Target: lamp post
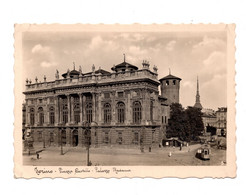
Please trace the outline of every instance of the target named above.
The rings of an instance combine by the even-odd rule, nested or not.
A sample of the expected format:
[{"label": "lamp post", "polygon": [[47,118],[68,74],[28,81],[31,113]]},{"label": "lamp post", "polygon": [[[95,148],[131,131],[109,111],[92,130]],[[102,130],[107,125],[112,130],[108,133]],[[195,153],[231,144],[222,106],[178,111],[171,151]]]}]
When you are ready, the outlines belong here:
[{"label": "lamp post", "polygon": [[[89,122],[88,121],[84,121],[86,122],[83,122],[83,126],[85,129],[84,135],[85,139],[85,143],[87,152],[87,166],[91,166],[91,163],[89,159],[91,158],[89,158],[90,156],[90,151],[89,151],[91,143],[91,126]],[[96,123],[94,124],[99,125],[95,122],[93,121],[90,123]],[[96,134],[95,136],[97,136]]]},{"label": "lamp post", "polygon": [[63,150],[63,144],[62,135],[62,131],[61,129],[60,137],[61,149],[61,153],[59,154],[64,155]]},{"label": "lamp post", "polygon": [[45,143],[45,130],[43,130],[43,148],[46,148]]},{"label": "lamp post", "polygon": [[90,166],[89,155],[89,150],[91,142],[91,134],[90,125],[88,121],[85,121],[84,124],[85,130],[84,134],[85,138],[85,141],[87,153],[87,166]]}]

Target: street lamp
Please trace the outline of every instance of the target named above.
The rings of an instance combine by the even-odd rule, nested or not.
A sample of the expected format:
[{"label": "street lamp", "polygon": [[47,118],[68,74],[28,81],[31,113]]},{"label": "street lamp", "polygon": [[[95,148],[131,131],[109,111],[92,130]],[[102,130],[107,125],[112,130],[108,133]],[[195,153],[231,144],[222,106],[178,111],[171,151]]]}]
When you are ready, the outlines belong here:
[{"label": "street lamp", "polygon": [[45,148],[45,130],[43,130],[43,148]]},{"label": "street lamp", "polygon": [[91,164],[89,160],[89,150],[91,143],[91,134],[90,125],[88,121],[85,121],[84,124],[85,130],[84,134],[85,138],[85,143],[87,151],[87,166],[90,166]]},{"label": "street lamp", "polygon": [[60,137],[61,149],[61,153],[59,154],[64,155],[63,150],[63,145],[62,134],[62,130],[61,128]]}]

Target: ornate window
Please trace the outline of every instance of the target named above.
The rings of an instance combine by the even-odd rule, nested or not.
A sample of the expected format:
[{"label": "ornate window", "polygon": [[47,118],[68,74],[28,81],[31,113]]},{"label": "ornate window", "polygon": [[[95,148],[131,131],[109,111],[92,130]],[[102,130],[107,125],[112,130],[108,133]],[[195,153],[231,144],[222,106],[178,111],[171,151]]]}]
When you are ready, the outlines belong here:
[{"label": "ornate window", "polygon": [[50,142],[54,142],[54,133],[52,132],[50,132]]},{"label": "ornate window", "polygon": [[74,97],[74,119],[75,123],[79,123],[80,121],[80,102],[79,97]]},{"label": "ornate window", "polygon": [[86,116],[87,122],[91,123],[92,121],[92,103],[87,103],[86,108]]},{"label": "ornate window", "polygon": [[53,106],[49,108],[49,114],[50,124],[54,124],[55,122],[55,111]]},{"label": "ornate window", "polygon": [[66,132],[67,131],[63,130],[61,132],[61,141],[60,144],[61,142],[64,146],[66,143]]},{"label": "ornate window", "polygon": [[34,108],[31,108],[30,111],[30,125],[34,125],[35,121],[35,112]]},{"label": "ornate window", "polygon": [[54,98],[52,97],[49,98],[50,103],[54,103]]},{"label": "ornate window", "polygon": [[104,106],[104,123],[110,123],[111,121],[111,105],[109,103],[105,103]]},{"label": "ornate window", "polygon": [[39,125],[43,126],[42,125],[44,124],[44,115],[43,108],[41,107],[38,108],[39,118]]},{"label": "ornate window", "polygon": [[110,98],[110,93],[106,92],[108,93],[104,93],[104,98],[106,99]]},{"label": "ornate window", "polygon": [[139,124],[140,123],[141,123],[142,116],[141,109],[142,111],[141,107],[141,103],[139,101],[135,101],[134,103],[133,101],[133,123]]},{"label": "ornate window", "polygon": [[104,138],[103,142],[107,144],[109,143],[109,133],[107,132],[104,133]]},{"label": "ornate window", "polygon": [[119,104],[118,102],[116,107],[117,109],[117,115],[118,123],[124,123],[125,119],[125,104],[123,102],[119,102]]},{"label": "ornate window", "polygon": [[124,97],[124,92],[118,92],[118,97],[120,98]]},{"label": "ornate window", "polygon": [[118,144],[122,144],[123,140],[122,132],[118,132],[118,137],[117,142]]},{"label": "ornate window", "polygon": [[137,145],[139,141],[139,133],[138,132],[134,132],[134,136],[133,143]]},{"label": "ornate window", "polygon": [[42,132],[40,131],[38,131],[38,142],[41,142],[42,140]]},{"label": "ornate window", "polygon": [[68,121],[68,109],[67,98],[63,98],[65,99],[62,99],[62,107],[61,105],[62,111],[62,121],[65,125]]}]

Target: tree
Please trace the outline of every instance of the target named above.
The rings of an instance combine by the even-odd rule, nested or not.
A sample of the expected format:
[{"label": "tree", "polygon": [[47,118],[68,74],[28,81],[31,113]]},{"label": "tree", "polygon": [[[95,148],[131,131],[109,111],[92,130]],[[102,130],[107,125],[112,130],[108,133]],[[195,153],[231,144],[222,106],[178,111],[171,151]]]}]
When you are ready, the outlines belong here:
[{"label": "tree", "polygon": [[167,138],[173,137],[177,137],[182,140],[185,140],[186,138],[185,134],[186,135],[185,131],[186,127],[186,118],[185,114],[184,109],[181,104],[176,103],[172,103],[170,107],[170,118],[168,122],[168,125],[166,134]]},{"label": "tree", "polygon": [[187,118],[187,123],[188,141],[194,140],[198,140],[198,137],[203,134],[202,133],[204,129],[204,125],[202,119],[202,114],[201,109],[193,107],[189,107],[185,110],[186,120]]},{"label": "tree", "polygon": [[170,107],[170,118],[168,122],[168,125],[166,135],[167,138],[173,137],[177,137],[181,140],[184,141],[188,141],[197,140],[200,135],[202,134],[204,127],[202,119],[202,116],[201,109],[196,108],[192,107],[189,107],[185,110],[182,106],[182,105],[177,103],[173,103]]},{"label": "tree", "polygon": [[208,125],[206,128],[206,131],[211,133],[211,135],[216,135],[216,127]]}]

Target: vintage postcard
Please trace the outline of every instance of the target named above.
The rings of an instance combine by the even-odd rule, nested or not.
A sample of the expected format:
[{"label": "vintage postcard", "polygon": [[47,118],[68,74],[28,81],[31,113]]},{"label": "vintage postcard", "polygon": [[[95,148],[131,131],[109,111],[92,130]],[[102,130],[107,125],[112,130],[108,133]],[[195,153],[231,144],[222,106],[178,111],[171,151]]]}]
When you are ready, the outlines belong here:
[{"label": "vintage postcard", "polygon": [[236,161],[235,146],[236,142],[235,107],[235,25],[231,24],[185,24],[179,25],[163,24],[143,25],[139,24],[129,25],[101,25],[23,24],[15,24],[15,91],[15,118],[14,141],[15,152],[14,159],[14,174],[16,178],[48,178],[63,177],[96,178],[149,177],[153,178],[174,177],[182,178],[191,177],[211,177],[215,178],[236,177]]}]

